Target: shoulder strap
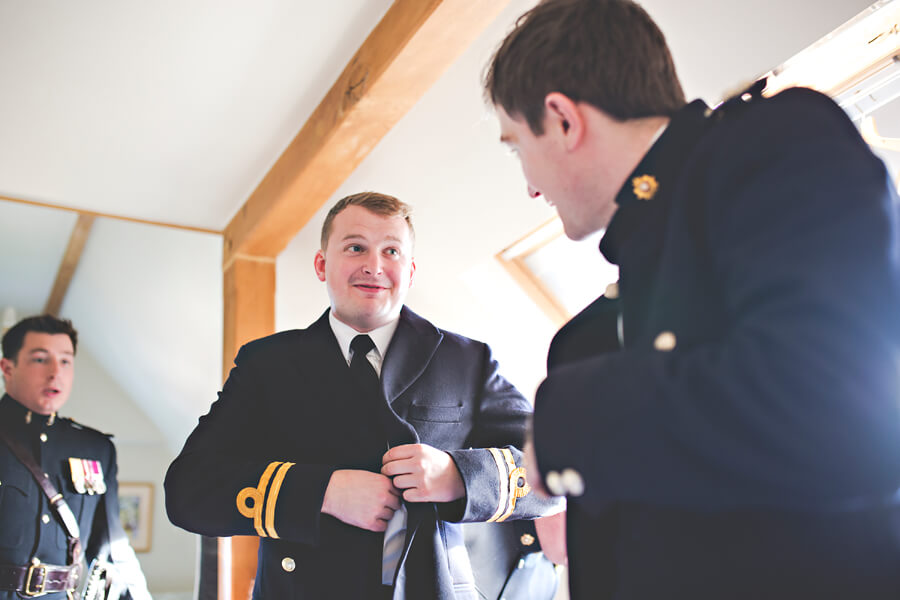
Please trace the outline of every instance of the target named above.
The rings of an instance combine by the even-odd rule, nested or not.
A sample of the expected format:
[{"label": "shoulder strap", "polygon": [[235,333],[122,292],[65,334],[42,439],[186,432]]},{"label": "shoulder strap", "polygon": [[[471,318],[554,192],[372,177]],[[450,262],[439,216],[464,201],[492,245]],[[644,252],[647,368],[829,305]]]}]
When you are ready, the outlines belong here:
[{"label": "shoulder strap", "polygon": [[80,562],[81,548],[80,539],[80,530],[77,519],[65,501],[63,495],[56,490],[51,481],[42,471],[29,449],[13,438],[5,427],[0,426],[0,437],[16,457],[29,471],[47,498],[60,520],[66,532],[69,543],[71,557],[76,562]]}]

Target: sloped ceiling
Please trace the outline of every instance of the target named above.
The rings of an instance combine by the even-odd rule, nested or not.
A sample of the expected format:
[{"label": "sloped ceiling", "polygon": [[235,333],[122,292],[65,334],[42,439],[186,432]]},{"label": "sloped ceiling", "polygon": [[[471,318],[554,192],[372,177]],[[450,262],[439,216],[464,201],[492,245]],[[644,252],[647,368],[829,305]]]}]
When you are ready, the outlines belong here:
[{"label": "sloped ceiling", "polygon": [[[13,0],[0,5],[0,195],[95,211],[219,230],[224,227],[307,118],[359,45],[392,3],[387,0],[333,0],[327,3],[268,0],[253,2],[198,0],[57,2]],[[497,142],[496,123],[482,103],[479,81],[484,62],[516,17],[533,4],[533,0],[512,0],[507,9],[367,158],[336,195],[372,188],[398,195],[416,207],[418,270],[410,306],[442,325],[489,341],[526,391],[541,377],[543,356],[552,328],[492,263],[492,255],[552,216],[550,208],[526,197],[518,167]],[[221,236],[101,219],[95,224],[61,312],[74,320],[91,354],[176,448],[213,399],[221,381]],[[643,3],[667,35],[688,95],[711,100],[778,64],[867,7],[868,0],[648,1]],[[0,307],[13,306],[21,316],[42,310],[76,217],[72,213],[0,202]],[[327,303],[310,266],[322,218],[315,218],[278,258],[278,327],[305,326]]]}]

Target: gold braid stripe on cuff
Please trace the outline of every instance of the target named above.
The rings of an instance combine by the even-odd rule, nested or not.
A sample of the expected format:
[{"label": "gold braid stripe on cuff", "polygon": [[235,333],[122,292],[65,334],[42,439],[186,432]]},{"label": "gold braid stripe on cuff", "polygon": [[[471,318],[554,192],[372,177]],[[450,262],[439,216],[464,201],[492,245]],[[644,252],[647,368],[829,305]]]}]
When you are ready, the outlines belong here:
[{"label": "gold braid stripe on cuff", "polygon": [[517,499],[524,497],[529,493],[531,489],[526,480],[526,469],[523,467],[517,467],[513,455],[509,449],[505,448],[500,451],[502,452],[509,470],[508,487],[508,503],[505,513],[496,521],[500,522],[505,521],[514,511]]},{"label": "gold braid stripe on cuff", "polygon": [[[241,515],[254,520],[254,526],[257,532],[260,537],[269,537],[263,527],[262,522],[263,501],[269,480],[277,467],[282,464],[279,460],[269,464],[263,473],[256,488],[252,487],[247,487],[241,490],[237,496],[236,500],[237,508]],[[248,505],[247,500],[252,500],[252,504]]]},{"label": "gold braid stripe on cuff", "polygon": [[506,464],[500,451],[496,448],[488,448],[495,461],[498,470],[499,492],[499,501],[497,510],[487,522],[494,522],[502,515],[507,505],[508,487],[508,473]]},{"label": "gold braid stripe on cuff", "polygon": [[270,534],[270,537],[277,539],[279,538],[274,527],[275,509],[279,492],[283,481],[287,472],[295,463],[286,462],[281,465],[274,478],[266,501],[266,527]]}]

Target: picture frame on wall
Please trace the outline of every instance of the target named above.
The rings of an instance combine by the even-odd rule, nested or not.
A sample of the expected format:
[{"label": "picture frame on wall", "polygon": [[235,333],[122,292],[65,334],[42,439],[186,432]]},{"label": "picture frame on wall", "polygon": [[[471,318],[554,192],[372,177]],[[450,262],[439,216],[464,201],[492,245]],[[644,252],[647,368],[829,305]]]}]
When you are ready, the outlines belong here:
[{"label": "picture frame on wall", "polygon": [[153,484],[148,482],[120,482],[118,491],[120,520],[132,547],[137,552],[149,552],[151,548],[152,534],[153,500]]}]

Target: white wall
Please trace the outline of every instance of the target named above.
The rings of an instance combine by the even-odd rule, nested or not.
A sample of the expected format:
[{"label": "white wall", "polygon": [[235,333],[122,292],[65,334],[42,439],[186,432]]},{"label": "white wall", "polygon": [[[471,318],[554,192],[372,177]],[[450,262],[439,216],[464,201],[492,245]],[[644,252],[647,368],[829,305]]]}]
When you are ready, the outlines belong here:
[{"label": "white wall", "polygon": [[196,556],[195,536],[171,525],[166,517],[164,505],[163,480],[168,464],[175,458],[159,430],[137,406],[127,392],[118,386],[102,368],[94,357],[82,347],[77,351],[75,381],[72,395],[60,413],[101,431],[114,434],[113,440],[118,451],[119,482],[149,482],[154,485],[151,551],[137,554],[153,595],[171,593],[187,596],[193,591]]}]

